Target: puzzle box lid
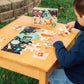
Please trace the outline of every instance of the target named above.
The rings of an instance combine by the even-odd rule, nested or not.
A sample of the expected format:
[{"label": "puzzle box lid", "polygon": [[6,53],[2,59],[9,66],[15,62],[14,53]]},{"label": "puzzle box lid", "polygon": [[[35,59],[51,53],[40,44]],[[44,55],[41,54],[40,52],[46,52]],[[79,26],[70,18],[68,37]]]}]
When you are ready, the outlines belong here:
[{"label": "puzzle box lid", "polygon": [[47,26],[56,27],[57,21],[57,17],[58,9],[52,8],[44,8],[34,7],[33,10],[33,23],[34,25],[38,25],[41,26],[42,25]]}]

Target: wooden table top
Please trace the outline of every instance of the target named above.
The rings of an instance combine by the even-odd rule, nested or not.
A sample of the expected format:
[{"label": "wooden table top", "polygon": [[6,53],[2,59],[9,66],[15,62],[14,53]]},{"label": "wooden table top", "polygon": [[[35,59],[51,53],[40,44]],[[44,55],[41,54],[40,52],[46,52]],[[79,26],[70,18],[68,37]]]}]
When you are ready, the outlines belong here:
[{"label": "wooden table top", "polygon": [[[49,55],[46,60],[37,59],[32,57],[33,55],[34,54],[28,51],[30,50],[25,51],[22,55],[15,54],[10,52],[2,51],[0,48],[0,57],[8,60],[11,60],[11,62],[13,61],[19,63],[21,63],[24,67],[24,65],[27,66],[31,66],[42,70],[47,72],[53,65],[56,61],[57,59],[55,53],[55,48],[50,48],[48,49]],[[26,27],[27,26],[31,26],[40,28],[48,30],[51,30],[56,32],[57,35],[58,33],[58,28],[63,26],[65,24],[62,24],[58,23],[56,27],[56,28],[51,27],[37,26],[33,26],[33,18],[31,17],[26,16],[22,16],[16,20],[12,22],[6,26],[4,28],[0,29],[0,38],[4,38],[3,37],[6,39],[2,42],[0,42],[0,46],[4,47],[6,45],[19,34],[22,30],[17,31],[13,29],[14,25],[22,25]],[[79,30],[75,29],[74,28],[71,32],[71,35],[69,35],[66,37],[61,36],[61,35],[59,36],[63,42],[66,48],[68,47],[73,40],[77,35],[79,32]]]}]

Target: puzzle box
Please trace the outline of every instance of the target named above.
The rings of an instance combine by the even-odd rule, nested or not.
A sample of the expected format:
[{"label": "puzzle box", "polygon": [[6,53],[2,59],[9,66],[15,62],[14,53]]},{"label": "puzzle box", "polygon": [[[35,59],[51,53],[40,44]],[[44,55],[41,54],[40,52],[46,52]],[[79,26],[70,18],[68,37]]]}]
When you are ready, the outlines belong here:
[{"label": "puzzle box", "polygon": [[33,23],[34,25],[38,25],[41,26],[42,25],[52,27],[56,27],[57,21],[57,17],[58,9],[50,8],[44,8],[34,7],[33,10]]}]

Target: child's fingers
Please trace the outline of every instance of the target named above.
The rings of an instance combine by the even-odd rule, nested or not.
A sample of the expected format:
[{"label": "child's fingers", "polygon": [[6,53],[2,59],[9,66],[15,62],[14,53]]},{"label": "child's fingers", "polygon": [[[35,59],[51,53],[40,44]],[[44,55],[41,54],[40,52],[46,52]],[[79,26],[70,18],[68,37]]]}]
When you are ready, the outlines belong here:
[{"label": "child's fingers", "polygon": [[57,38],[53,36],[54,37],[51,37],[52,42],[53,41]]},{"label": "child's fingers", "polygon": [[54,40],[59,38],[58,35],[54,35],[53,38]]},{"label": "child's fingers", "polygon": [[67,29],[68,31],[71,30],[72,27],[70,25]]},{"label": "child's fingers", "polygon": [[66,27],[67,28],[71,25],[68,23],[65,25]]},{"label": "child's fingers", "polygon": [[55,40],[51,39],[50,42],[53,42]]},{"label": "child's fingers", "polygon": [[54,43],[50,40],[49,39],[49,43],[53,44]]},{"label": "child's fingers", "polygon": [[57,34],[53,34],[52,37],[56,35]]}]

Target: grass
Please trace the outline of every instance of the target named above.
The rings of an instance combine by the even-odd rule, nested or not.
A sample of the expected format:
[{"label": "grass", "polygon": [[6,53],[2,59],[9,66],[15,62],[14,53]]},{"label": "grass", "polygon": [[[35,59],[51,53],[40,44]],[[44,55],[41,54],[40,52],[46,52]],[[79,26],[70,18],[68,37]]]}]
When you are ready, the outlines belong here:
[{"label": "grass", "polygon": [[[74,13],[73,6],[73,1],[75,0],[42,0],[42,3],[38,6],[41,7],[54,8],[58,8],[59,12],[58,10],[58,22],[60,23],[64,23],[65,24],[71,21],[77,20],[76,19],[76,17]],[[38,84],[38,80],[25,76],[11,71],[1,68],[0,69],[0,84]],[[2,28],[6,25],[10,23],[12,21],[5,23],[0,23],[0,28]],[[29,16],[33,16],[31,15],[33,14],[29,15]]]}]

